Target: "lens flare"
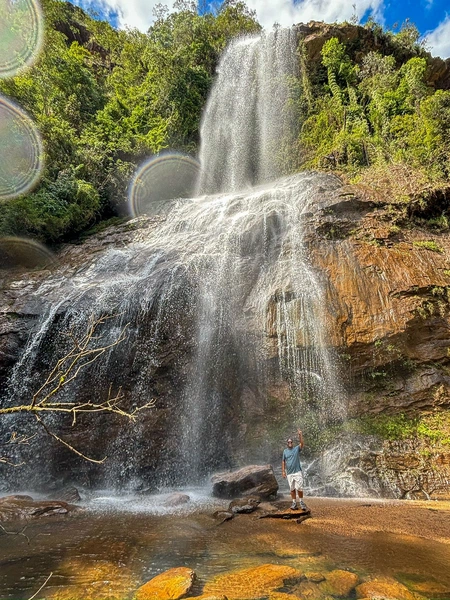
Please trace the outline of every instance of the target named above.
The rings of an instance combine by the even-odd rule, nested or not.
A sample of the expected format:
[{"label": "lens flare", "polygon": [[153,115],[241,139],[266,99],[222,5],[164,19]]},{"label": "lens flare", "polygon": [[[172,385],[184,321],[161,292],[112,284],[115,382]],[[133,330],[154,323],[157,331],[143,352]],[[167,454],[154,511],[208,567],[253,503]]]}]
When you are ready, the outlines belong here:
[{"label": "lens flare", "polygon": [[129,204],[131,213],[135,216],[164,214],[169,210],[174,200],[192,197],[195,193],[200,167],[199,163],[191,157],[175,153],[170,153],[152,159],[140,166],[131,183],[129,193]]},{"label": "lens flare", "polygon": [[0,239],[0,269],[11,269],[22,268],[29,269],[54,267],[57,263],[53,254],[42,244],[32,239],[16,237],[4,237]]},{"label": "lens flare", "polygon": [[42,45],[43,33],[43,20],[40,7],[36,0],[0,0],[0,78],[13,77],[23,68],[31,65],[36,59]]},{"label": "lens flare", "polygon": [[43,165],[43,151],[40,136],[32,120],[20,109],[12,103],[4,98],[0,97],[0,199],[10,199],[29,191],[38,181]]}]

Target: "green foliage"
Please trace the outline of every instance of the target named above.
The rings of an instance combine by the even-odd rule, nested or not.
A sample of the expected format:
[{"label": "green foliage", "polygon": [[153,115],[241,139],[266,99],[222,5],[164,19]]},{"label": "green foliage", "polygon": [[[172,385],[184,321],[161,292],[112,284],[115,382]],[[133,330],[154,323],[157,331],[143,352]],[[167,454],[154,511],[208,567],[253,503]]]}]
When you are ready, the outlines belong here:
[{"label": "green foliage", "polygon": [[443,253],[443,249],[434,241],[430,240],[426,240],[422,241],[413,241],[413,246],[424,248],[431,251],[439,253]]},{"label": "green foliage", "polygon": [[427,84],[427,59],[419,42],[418,30],[407,22],[397,34],[383,31],[376,23],[370,23],[366,27],[375,31],[377,35],[389,41],[393,54],[388,56],[371,50],[362,56],[353,54],[335,37],[325,43],[322,50],[322,63],[327,75],[326,83],[317,85],[300,133],[300,145],[305,148],[304,167],[335,169],[356,175],[366,169],[392,164],[404,164],[427,173],[428,182],[448,180],[450,152],[450,91],[434,90]]},{"label": "green foliage", "polygon": [[412,417],[403,414],[371,416],[349,422],[346,427],[352,431],[371,435],[375,435],[386,440],[401,440],[417,438],[423,441],[446,446],[450,444],[450,412],[446,411]]},{"label": "green foliage", "polygon": [[39,187],[29,195],[0,205],[0,234],[31,235],[49,243],[76,236],[98,218],[111,216],[115,209],[126,201],[126,192],[131,175],[140,161],[167,148],[194,153],[197,148],[200,117],[220,53],[232,37],[261,30],[254,14],[239,0],[227,0],[216,14],[198,15],[196,3],[179,0],[170,16],[161,6],[156,12],[156,21],[146,34],[134,30],[116,31],[106,23],[93,20],[79,8],[58,0],[44,0],[45,28],[44,50],[35,66],[12,79],[0,81],[0,92],[12,98],[32,115],[43,138],[45,151],[45,172]]},{"label": "green foliage", "polygon": [[0,229],[4,234],[30,236],[44,241],[55,242],[77,233],[81,231],[93,222],[97,216],[100,209],[100,197],[98,192],[91,183],[77,178],[75,171],[60,171],[55,181],[44,179],[38,191],[11,201],[0,214]]}]

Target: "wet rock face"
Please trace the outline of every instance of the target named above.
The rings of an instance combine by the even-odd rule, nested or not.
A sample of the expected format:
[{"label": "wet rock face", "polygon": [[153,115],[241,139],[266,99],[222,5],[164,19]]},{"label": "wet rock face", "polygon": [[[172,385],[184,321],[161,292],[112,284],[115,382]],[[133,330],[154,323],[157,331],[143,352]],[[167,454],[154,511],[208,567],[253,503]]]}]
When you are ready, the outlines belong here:
[{"label": "wet rock face", "polygon": [[388,441],[382,442],[374,436],[354,436],[338,440],[322,453],[320,461],[308,471],[308,480],[319,495],[386,498],[411,499],[448,498],[450,478],[450,453],[439,450],[418,440]]},{"label": "wet rock face", "polygon": [[357,187],[343,186],[338,190],[325,196],[322,205],[309,222],[312,261],[322,274],[322,281],[326,291],[324,307],[328,341],[340,354],[351,415],[423,411],[450,407],[449,343],[450,319],[450,273],[447,269],[450,253],[450,238],[447,233],[438,233],[416,227],[399,231],[391,229],[388,215],[389,207]]},{"label": "wet rock face", "polygon": [[[335,177],[322,175],[315,199],[315,210],[303,215],[309,254],[325,293],[324,312],[326,343],[339,358],[350,416],[406,413],[450,409],[450,259],[450,235],[416,227],[399,232],[391,230],[387,204],[369,192],[354,186],[345,186]],[[180,439],[169,434],[179,418],[180,390],[184,388],[195,349],[189,338],[196,321],[187,308],[162,321],[160,345],[152,360],[148,360],[154,314],[150,309],[132,322],[130,344],[123,347],[116,361],[100,374],[106,390],[110,382],[122,387],[126,398],[156,399],[156,407],[139,418],[139,443],[129,446],[136,432],[119,419],[96,419],[95,426],[81,418],[75,431],[70,423],[60,431],[69,442],[96,458],[114,456],[121,468],[108,467],[110,480],[126,481],[135,476],[150,486],[158,484],[153,473],[171,473],[173,453]],[[268,307],[265,346],[268,356],[264,369],[268,383],[263,390],[250,360],[245,367],[237,361],[234,347],[226,348],[227,362],[220,381],[226,401],[222,415],[219,456],[227,458],[229,466],[280,460],[285,436],[291,434],[292,416],[288,409],[291,398],[289,382],[278,374],[276,322],[278,297],[275,289]],[[62,300],[55,317],[62,320],[67,309],[57,285],[47,286],[50,274],[54,282],[84,274],[112,250],[148,239],[158,222],[154,219],[142,218],[108,230],[77,246],[66,246],[59,254],[59,268],[51,275],[49,271],[0,273],[2,292],[0,308],[0,388],[5,390],[5,384],[29,337],[35,335],[41,319],[52,305]],[[349,448],[339,453],[341,470],[316,482],[322,493],[334,495],[364,494],[401,496],[408,493],[407,472],[419,472],[410,460],[415,451],[366,439],[362,450]],[[53,464],[50,476],[67,485],[74,470],[81,485],[96,486],[105,472],[76,458],[62,448],[38,449],[40,464]],[[35,368],[48,368],[53,334],[51,328],[43,346],[48,355],[38,358]],[[255,337],[254,321],[246,316],[238,323],[250,341]],[[103,289],[101,279],[85,289],[89,302]],[[80,399],[93,391],[88,377],[80,381]],[[400,464],[405,457],[405,468],[387,467],[392,456]],[[434,457],[443,470],[449,457]],[[262,493],[270,495],[276,488],[273,481]],[[287,303],[299,302],[287,289]],[[390,488],[387,483],[390,472],[397,472]],[[428,493],[435,483],[424,485],[422,474],[421,486]],[[257,486],[251,483],[246,493],[254,493]],[[276,218],[271,226],[276,236]],[[423,475],[426,464],[418,469]],[[226,498],[237,495],[232,490]],[[50,482],[42,480],[43,488]]]}]

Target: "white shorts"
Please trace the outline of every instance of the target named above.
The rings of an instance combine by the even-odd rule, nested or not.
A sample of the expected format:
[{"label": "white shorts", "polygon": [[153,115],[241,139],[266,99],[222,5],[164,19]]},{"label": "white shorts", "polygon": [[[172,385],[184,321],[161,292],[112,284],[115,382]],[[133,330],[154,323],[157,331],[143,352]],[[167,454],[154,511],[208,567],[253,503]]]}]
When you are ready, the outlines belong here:
[{"label": "white shorts", "polygon": [[287,479],[290,489],[290,491],[295,491],[293,490],[302,491],[303,489],[303,476],[302,471],[300,471],[295,473],[287,475]]}]

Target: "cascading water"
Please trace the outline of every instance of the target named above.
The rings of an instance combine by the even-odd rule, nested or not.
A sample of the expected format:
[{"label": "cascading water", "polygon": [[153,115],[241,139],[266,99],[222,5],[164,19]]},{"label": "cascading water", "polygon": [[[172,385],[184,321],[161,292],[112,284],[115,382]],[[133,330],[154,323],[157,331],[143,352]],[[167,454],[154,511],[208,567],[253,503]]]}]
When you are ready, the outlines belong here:
[{"label": "cascading water", "polygon": [[292,148],[292,141],[295,136],[294,103],[288,102],[298,69],[297,42],[295,31],[290,29],[280,29],[275,32],[261,37],[238,39],[226,51],[219,65],[218,76],[206,107],[201,128],[200,162],[202,166],[202,174],[199,187],[200,193],[211,193],[241,191],[254,185],[273,180],[280,175],[281,154],[284,143]]},{"label": "cascading water", "polygon": [[[39,338],[31,340],[10,380],[9,401],[28,395],[53,356],[65,350],[67,330],[82,332],[92,315],[115,314],[119,316],[105,325],[105,333],[111,341],[124,324],[129,324],[129,337],[76,379],[69,396],[103,398],[109,387],[122,385],[130,407],[156,398],[156,408],[134,428],[109,428],[101,418],[96,423],[97,434],[94,447],[112,459],[88,481],[95,485],[129,481],[135,477],[174,485],[201,480],[209,471],[232,464],[233,446],[246,409],[239,404],[250,390],[263,406],[268,386],[283,380],[288,386],[299,419],[312,409],[320,423],[338,418],[342,410],[336,374],[324,337],[321,281],[309,262],[304,222],[322,185],[331,185],[325,176],[307,173],[268,183],[277,173],[276,145],[287,134],[289,120],[286,116],[289,78],[295,75],[295,36],[291,30],[279,30],[265,37],[235,41],[224,55],[202,124],[202,175],[199,189],[213,193],[176,203],[165,219],[153,225],[148,237],[122,248],[110,249],[69,279],[56,272],[36,293],[47,308],[39,328]],[[49,468],[51,477],[59,476],[70,459],[56,449]],[[259,459],[269,460],[262,445]],[[90,469],[79,465],[80,473]]]}]

